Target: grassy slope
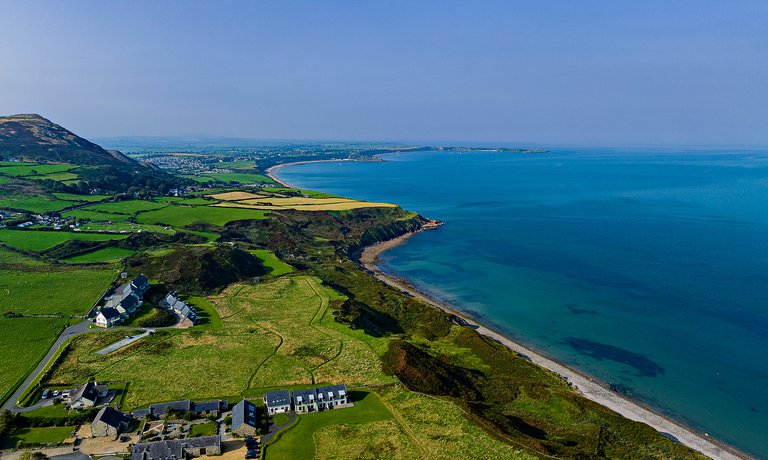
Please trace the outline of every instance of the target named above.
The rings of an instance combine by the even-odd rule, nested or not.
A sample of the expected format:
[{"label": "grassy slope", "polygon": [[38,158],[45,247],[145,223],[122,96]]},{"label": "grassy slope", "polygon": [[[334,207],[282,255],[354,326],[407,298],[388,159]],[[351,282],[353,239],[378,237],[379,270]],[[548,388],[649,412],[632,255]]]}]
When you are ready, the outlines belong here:
[{"label": "grassy slope", "polygon": [[272,252],[268,250],[258,249],[256,250],[250,250],[250,252],[260,259],[269,272],[270,275],[275,276],[279,276],[293,272],[294,268],[281,260]]},{"label": "grassy slope", "polygon": [[[52,318],[12,318],[0,317],[0,369],[0,402],[5,401],[26,376],[37,364],[47,352],[64,326],[64,320]],[[54,334],[54,322],[56,326],[56,334]]]},{"label": "grassy slope", "polygon": [[108,247],[65,259],[66,262],[73,263],[90,263],[116,261],[131,255],[135,252],[129,249],[114,247]]},{"label": "grassy slope", "polygon": [[90,241],[103,241],[119,239],[124,239],[128,235],[116,235],[92,233],[51,231],[15,230],[2,229],[0,232],[0,242],[4,243],[17,249],[33,251],[43,251],[69,240]]}]

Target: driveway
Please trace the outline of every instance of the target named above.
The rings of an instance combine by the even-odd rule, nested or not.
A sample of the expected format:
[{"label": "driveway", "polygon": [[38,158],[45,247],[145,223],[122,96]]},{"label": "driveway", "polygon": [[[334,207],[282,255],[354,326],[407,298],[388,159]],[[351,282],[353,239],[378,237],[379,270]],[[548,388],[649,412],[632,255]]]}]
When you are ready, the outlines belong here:
[{"label": "driveway", "polygon": [[269,432],[261,437],[261,442],[263,444],[271,440],[278,432],[287,427],[291,425],[297,417],[296,412],[290,412],[290,417],[289,421],[285,424],[277,426],[270,422]]}]

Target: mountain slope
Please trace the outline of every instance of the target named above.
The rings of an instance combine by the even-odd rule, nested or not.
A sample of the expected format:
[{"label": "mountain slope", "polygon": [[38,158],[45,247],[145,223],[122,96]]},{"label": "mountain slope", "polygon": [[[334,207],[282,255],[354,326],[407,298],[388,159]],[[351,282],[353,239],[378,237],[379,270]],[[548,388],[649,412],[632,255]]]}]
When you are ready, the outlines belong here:
[{"label": "mountain slope", "polygon": [[0,159],[15,159],[38,162],[48,162],[69,163],[81,165],[128,166],[140,166],[137,162],[116,151],[110,152],[37,114],[20,114],[0,117]]}]

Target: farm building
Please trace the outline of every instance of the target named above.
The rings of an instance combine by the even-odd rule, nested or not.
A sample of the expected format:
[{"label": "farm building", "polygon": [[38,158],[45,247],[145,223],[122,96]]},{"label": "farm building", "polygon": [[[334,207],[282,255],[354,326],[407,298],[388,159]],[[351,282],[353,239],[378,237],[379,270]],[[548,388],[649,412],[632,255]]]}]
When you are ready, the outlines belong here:
[{"label": "farm building", "polygon": [[293,391],[293,402],[294,410],[298,413],[304,413],[328,410],[339,407],[347,407],[350,405],[348,397],[346,384],[332,386]]},{"label": "farm building", "polygon": [[70,403],[70,407],[74,409],[95,407],[97,405],[100,398],[106,398],[109,394],[109,388],[107,384],[98,385],[96,382],[88,382],[71,395]]},{"label": "farm building", "polygon": [[130,460],[185,460],[193,457],[205,455],[221,455],[221,437],[217,435],[182,439],[150,442],[133,445],[131,448]]},{"label": "farm building", "polygon": [[244,399],[233,407],[232,412],[232,432],[242,436],[251,436],[255,434],[258,424],[258,418],[257,409],[255,405],[249,401]]},{"label": "farm building", "polygon": [[101,327],[110,327],[116,324],[122,320],[122,318],[118,310],[114,308],[110,307],[105,307],[100,310],[97,314],[95,324]]},{"label": "farm building", "polygon": [[290,412],[291,408],[291,399],[289,390],[278,390],[280,391],[267,392],[264,396],[264,402],[269,415],[273,415],[279,413],[283,413]]},{"label": "farm building", "polygon": [[132,419],[126,415],[108,406],[106,406],[100,410],[91,424],[92,435],[96,437],[115,436],[128,430],[131,424]]}]

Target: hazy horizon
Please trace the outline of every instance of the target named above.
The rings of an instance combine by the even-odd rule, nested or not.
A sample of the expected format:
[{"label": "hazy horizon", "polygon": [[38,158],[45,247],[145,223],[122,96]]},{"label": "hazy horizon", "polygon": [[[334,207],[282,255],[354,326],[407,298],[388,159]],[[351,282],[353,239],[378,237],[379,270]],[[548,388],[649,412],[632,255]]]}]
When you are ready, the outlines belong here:
[{"label": "hazy horizon", "polygon": [[634,5],[604,1],[539,3],[490,1],[479,4],[452,1],[408,2],[324,2],[321,6],[299,2],[145,2],[115,3],[98,1],[6,3],[0,20],[1,114],[38,113],[87,138],[144,137],[203,137],[325,142],[504,143],[532,146],[632,146],[755,147],[768,145],[768,53],[768,4],[759,1],[705,2],[688,0],[676,2],[649,1]]}]

